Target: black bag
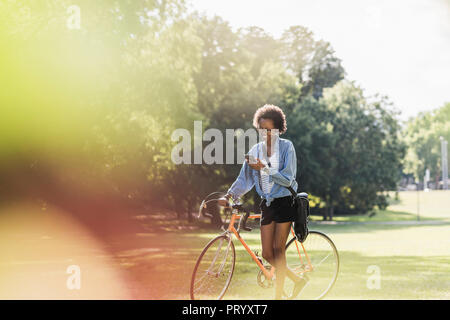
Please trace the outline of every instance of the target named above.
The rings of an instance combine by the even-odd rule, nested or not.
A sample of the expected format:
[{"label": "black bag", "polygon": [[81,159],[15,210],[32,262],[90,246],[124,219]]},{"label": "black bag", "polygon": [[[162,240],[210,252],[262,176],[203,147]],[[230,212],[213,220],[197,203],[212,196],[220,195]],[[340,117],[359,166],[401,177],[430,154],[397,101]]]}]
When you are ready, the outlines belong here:
[{"label": "black bag", "polygon": [[305,241],[309,233],[308,226],[309,217],[310,213],[310,209],[308,197],[308,194],[304,192],[300,193],[296,193],[291,186],[287,188],[289,189],[293,196],[293,204],[296,208],[297,212],[297,217],[293,224],[293,229],[298,241],[303,242]]}]

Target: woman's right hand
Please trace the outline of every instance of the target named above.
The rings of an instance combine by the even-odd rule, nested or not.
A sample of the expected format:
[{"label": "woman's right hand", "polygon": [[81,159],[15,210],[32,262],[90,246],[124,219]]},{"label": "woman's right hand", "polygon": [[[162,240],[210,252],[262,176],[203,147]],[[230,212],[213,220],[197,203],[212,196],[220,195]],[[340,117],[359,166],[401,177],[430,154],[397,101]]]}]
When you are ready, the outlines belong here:
[{"label": "woman's right hand", "polygon": [[225,196],[218,199],[218,204],[221,206],[226,207],[230,207],[229,200],[230,196],[228,194],[226,195]]}]

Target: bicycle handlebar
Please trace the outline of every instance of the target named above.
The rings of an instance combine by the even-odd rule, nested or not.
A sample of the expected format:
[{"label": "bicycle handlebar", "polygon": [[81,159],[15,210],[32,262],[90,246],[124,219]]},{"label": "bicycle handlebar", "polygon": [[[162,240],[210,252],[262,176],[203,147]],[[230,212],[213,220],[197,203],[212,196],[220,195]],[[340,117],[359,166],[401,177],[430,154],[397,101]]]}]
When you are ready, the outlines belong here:
[{"label": "bicycle handlebar", "polygon": [[202,202],[199,208],[199,210],[196,218],[199,219],[202,215],[209,218],[213,218],[213,215],[210,214],[205,211],[206,207],[206,204],[213,201],[217,201],[219,199],[209,199],[213,196],[218,195],[220,199],[220,197],[226,193],[223,192],[215,192],[208,194]]},{"label": "bicycle handlebar", "polygon": [[[216,194],[220,194],[220,192],[214,192],[207,196],[202,202],[199,208],[199,211],[197,217],[198,219],[202,215],[209,218],[213,218],[213,215],[210,214],[206,212],[207,204],[209,203],[216,202],[220,199],[211,199],[207,200],[211,195]],[[253,229],[251,228],[246,226],[247,220],[249,217],[250,213],[248,210],[244,209],[242,205],[240,204],[234,204],[230,207],[237,210],[245,213],[242,220],[240,222],[242,229],[246,231],[250,231]]]},{"label": "bicycle handlebar", "polygon": [[218,199],[211,199],[207,201],[203,200],[199,208],[199,211],[197,217],[198,219],[202,215],[209,218],[213,218],[213,215],[210,214],[205,211],[207,210],[205,210],[207,206],[206,205],[207,203],[215,201],[218,201]]},{"label": "bicycle handlebar", "polygon": [[234,209],[238,209],[236,210],[245,212],[245,214],[242,220],[242,226],[241,226],[243,230],[247,231],[251,231],[253,229],[251,228],[246,226],[246,224],[250,214],[250,212],[242,207],[242,205],[238,204],[236,204],[231,207]]}]

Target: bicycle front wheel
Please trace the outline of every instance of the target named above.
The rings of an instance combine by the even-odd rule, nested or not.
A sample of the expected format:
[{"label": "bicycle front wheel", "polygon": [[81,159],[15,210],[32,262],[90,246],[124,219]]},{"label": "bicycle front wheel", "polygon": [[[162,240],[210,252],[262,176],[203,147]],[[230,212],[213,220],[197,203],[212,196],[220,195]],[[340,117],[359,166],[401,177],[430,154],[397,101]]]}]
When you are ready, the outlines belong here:
[{"label": "bicycle front wheel", "polygon": [[235,261],[235,248],[230,235],[224,234],[213,239],[205,246],[197,261],[192,276],[190,288],[190,295],[192,300],[211,300],[215,299],[220,300],[224,295],[230,283],[234,271]]},{"label": "bicycle front wheel", "polygon": [[[336,281],[339,270],[339,257],[337,249],[331,239],[326,235],[317,231],[310,231],[306,240],[302,244],[294,238],[289,241],[286,247],[286,258],[287,266],[298,275],[309,279],[306,285],[297,297],[297,299],[306,299],[311,300],[322,299],[331,289]],[[292,292],[293,283],[286,281],[286,289],[289,285],[288,292]]]}]

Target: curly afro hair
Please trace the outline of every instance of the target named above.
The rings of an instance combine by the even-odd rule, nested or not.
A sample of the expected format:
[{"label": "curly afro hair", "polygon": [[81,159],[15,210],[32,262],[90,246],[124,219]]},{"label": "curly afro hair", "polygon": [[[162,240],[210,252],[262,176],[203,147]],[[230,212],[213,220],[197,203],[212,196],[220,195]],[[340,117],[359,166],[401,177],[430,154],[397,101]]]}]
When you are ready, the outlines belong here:
[{"label": "curly afro hair", "polygon": [[271,104],[267,104],[257,109],[254,115],[253,121],[253,125],[255,128],[259,128],[259,122],[261,118],[266,119],[272,119],[275,129],[279,129],[279,134],[285,133],[287,129],[286,122],[286,118],[284,113],[280,107]]}]

